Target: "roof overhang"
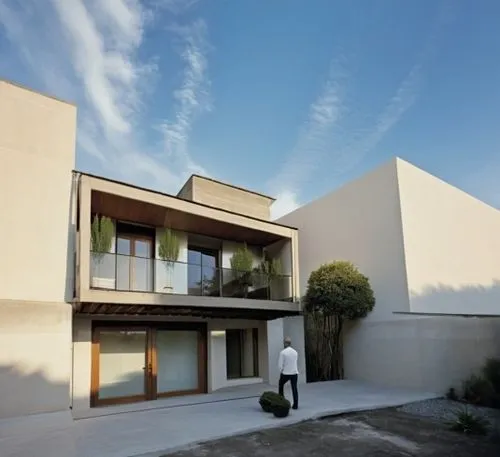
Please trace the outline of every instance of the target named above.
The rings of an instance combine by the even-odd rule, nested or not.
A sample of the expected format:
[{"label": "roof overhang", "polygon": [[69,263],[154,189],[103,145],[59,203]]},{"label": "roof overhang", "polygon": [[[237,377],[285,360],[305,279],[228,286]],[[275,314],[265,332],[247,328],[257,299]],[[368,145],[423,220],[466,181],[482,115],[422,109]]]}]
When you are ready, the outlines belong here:
[{"label": "roof overhang", "polygon": [[193,317],[213,319],[238,319],[261,320],[271,320],[291,316],[301,315],[299,311],[289,310],[263,309],[235,308],[205,307],[195,307],[143,305],[106,303],[76,303],[73,305],[74,313],[79,315],[102,316],[158,316]]}]

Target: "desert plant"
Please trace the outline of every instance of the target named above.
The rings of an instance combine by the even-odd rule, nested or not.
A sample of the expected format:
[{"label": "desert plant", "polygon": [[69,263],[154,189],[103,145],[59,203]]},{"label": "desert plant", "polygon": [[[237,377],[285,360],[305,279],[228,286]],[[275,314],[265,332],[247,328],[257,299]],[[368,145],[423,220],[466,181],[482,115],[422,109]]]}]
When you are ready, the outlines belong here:
[{"label": "desert plant", "polygon": [[167,284],[164,289],[172,289],[172,276],[175,263],[178,259],[180,251],[180,243],[178,235],[173,231],[169,228],[166,228],[163,233],[159,239],[159,248],[158,253],[161,260],[163,260],[167,271]]},{"label": "desert plant", "polygon": [[481,376],[473,375],[463,382],[463,397],[467,402],[478,405],[487,406],[492,406],[493,400],[495,396],[495,391],[490,381]]},{"label": "desert plant", "polygon": [[448,400],[457,401],[459,400],[459,398],[456,392],[455,388],[451,387],[447,390],[446,397]]},{"label": "desert plant", "polygon": [[230,261],[233,276],[238,282],[243,289],[244,298],[248,298],[248,289],[252,284],[253,260],[253,256],[245,242],[244,244],[236,249],[231,258]]},{"label": "desert plant", "polygon": [[274,401],[278,401],[281,397],[278,393],[271,391],[265,391],[261,396],[259,400],[259,403],[264,412],[271,413],[272,411],[272,405]]},{"label": "desert plant", "polygon": [[306,312],[307,332],[313,335],[313,343],[307,343],[307,358],[318,362],[314,373],[310,372],[311,380],[320,380],[343,379],[342,331],[346,320],[352,320],[364,317],[374,308],[375,302],[374,294],[367,277],[362,274],[352,263],[344,261],[338,261],[323,265],[311,273],[308,282],[306,294],[304,298],[304,308]]},{"label": "desert plant", "polygon": [[479,416],[477,416],[471,413],[466,408],[461,411],[455,413],[456,416],[454,420],[451,425],[451,430],[459,432],[466,434],[477,435],[485,435],[488,433],[489,423],[487,420]]}]

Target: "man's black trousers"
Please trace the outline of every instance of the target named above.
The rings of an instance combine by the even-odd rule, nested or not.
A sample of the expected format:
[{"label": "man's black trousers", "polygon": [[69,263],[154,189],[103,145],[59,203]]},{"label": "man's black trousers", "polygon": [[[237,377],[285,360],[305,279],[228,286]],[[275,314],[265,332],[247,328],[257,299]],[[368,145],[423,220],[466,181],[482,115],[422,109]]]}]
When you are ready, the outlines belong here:
[{"label": "man's black trousers", "polygon": [[298,406],[298,390],[297,386],[298,380],[298,374],[293,375],[289,375],[281,374],[279,381],[279,394],[284,397],[284,386],[289,380],[291,383],[293,398],[293,403],[292,408],[297,410]]}]

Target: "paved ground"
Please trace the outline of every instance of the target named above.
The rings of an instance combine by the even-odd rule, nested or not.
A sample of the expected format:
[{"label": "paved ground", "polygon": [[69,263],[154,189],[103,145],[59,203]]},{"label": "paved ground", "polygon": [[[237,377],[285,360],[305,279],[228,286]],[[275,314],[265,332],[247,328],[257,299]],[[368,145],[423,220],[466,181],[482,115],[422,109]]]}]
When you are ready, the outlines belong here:
[{"label": "paved ground", "polygon": [[408,457],[412,456],[427,457],[498,457],[500,453],[500,443],[483,438],[469,437],[452,432],[444,424],[393,410],[380,410],[372,412],[357,414],[322,420],[306,422],[286,427],[268,430],[248,435],[220,440],[185,451],[169,454],[168,457],[297,457],[362,457]]},{"label": "paved ground", "polygon": [[[329,415],[394,406],[435,397],[433,394],[385,388],[348,381],[336,381],[303,385],[300,389],[300,408],[285,419],[277,419],[261,411],[257,399],[260,392],[270,388],[262,384],[257,391],[253,388],[254,397],[208,403],[181,405],[143,411],[122,413],[67,422],[41,417],[35,418],[37,423],[21,421],[14,424],[0,423],[0,457],[128,457],[140,455],[161,455],[166,452],[180,449],[192,444],[296,423]],[[202,396],[201,401],[218,396]]]}]

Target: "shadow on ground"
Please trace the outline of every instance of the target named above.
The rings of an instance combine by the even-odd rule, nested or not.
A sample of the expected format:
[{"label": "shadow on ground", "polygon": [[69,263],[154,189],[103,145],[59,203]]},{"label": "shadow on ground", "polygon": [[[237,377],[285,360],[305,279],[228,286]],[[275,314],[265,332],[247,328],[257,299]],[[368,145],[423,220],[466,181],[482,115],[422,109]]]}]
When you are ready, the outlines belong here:
[{"label": "shadow on ground", "polygon": [[340,457],[366,456],[371,457],[404,457],[414,456],[439,457],[445,456],[462,457],[498,457],[500,453],[500,443],[492,439],[465,436],[448,430],[443,424],[390,409],[307,422],[291,426],[218,441],[195,447],[185,451],[169,454],[169,457],[207,457],[224,455],[234,457],[291,457],[295,456]]}]

